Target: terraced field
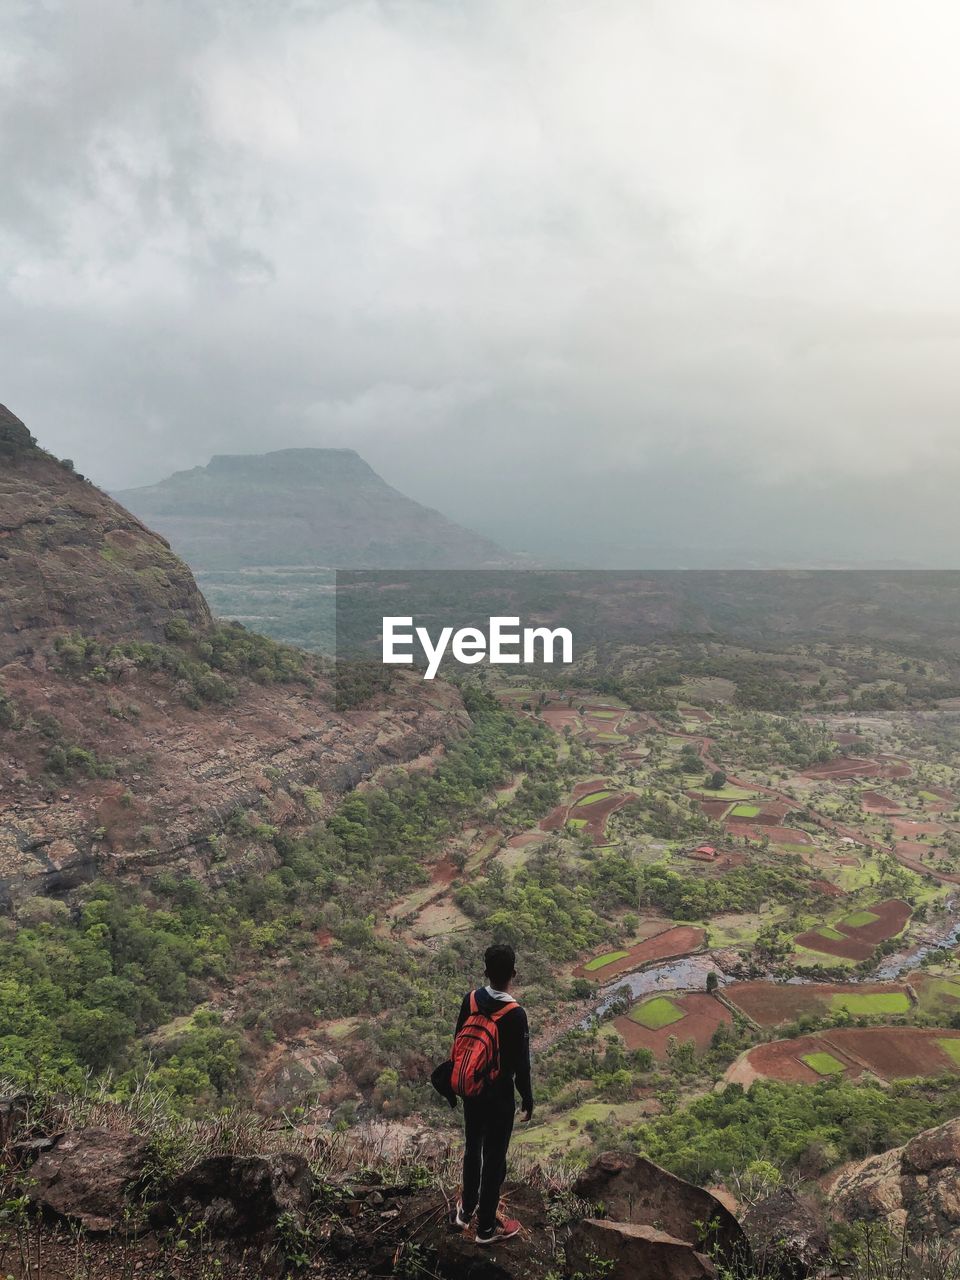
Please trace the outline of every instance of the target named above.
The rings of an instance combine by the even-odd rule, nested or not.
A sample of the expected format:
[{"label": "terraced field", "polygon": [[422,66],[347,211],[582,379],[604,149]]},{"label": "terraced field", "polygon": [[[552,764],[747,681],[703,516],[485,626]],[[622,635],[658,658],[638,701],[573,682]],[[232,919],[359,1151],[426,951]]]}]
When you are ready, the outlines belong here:
[{"label": "terraced field", "polygon": [[896,1027],[872,1027],[868,1028],[845,1028],[758,1045],[739,1057],[724,1076],[725,1083],[739,1083],[747,1087],[757,1079],[764,1078],[799,1083],[816,1083],[828,1075],[842,1075],[847,1079],[858,1079],[867,1074],[889,1081],[918,1077],[931,1077],[960,1070],[960,1030],[945,1028]]}]

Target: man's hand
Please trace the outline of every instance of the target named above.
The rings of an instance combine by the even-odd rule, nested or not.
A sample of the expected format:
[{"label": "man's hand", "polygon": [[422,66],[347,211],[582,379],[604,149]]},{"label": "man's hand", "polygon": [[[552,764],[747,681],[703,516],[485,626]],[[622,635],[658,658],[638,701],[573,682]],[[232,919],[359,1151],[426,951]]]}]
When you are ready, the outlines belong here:
[{"label": "man's hand", "polygon": [[520,1112],[520,1119],[522,1123],[529,1123],[532,1117],[533,1110],[532,1106],[528,1108],[522,1108]]}]

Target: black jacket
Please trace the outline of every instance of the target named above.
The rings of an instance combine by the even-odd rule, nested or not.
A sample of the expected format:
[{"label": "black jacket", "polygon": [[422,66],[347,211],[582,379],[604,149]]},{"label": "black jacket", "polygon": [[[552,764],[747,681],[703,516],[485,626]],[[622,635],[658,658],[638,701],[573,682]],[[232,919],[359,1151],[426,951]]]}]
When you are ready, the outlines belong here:
[{"label": "black jacket", "polygon": [[[533,1110],[528,1022],[525,1010],[518,1004],[499,1019],[498,1024],[501,1065],[500,1075],[488,1087],[486,1096],[509,1099],[512,1106],[514,1099],[514,1086],[520,1096],[522,1109],[529,1112]],[[484,987],[475,992],[478,1010],[489,1015],[502,1007],[502,1003],[489,995]],[[470,1013],[470,992],[463,997],[455,1032],[460,1030]]]}]

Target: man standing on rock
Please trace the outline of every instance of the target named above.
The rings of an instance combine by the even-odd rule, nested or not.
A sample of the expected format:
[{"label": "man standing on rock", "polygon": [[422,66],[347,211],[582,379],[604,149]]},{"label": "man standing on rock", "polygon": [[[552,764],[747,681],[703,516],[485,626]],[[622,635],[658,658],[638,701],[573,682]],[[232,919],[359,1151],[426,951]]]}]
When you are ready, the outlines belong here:
[{"label": "man standing on rock", "polygon": [[522,1121],[529,1122],[533,1113],[528,1022],[526,1013],[509,992],[516,975],[515,952],[509,945],[490,945],[484,956],[488,985],[466,994],[460,1007],[451,1059],[450,1086],[453,1094],[464,1099],[465,1139],[461,1196],[453,1220],[456,1227],[465,1228],[477,1213],[476,1244],[489,1245],[517,1235],[521,1223],[498,1214],[501,1188],[506,1175],[506,1159],[514,1123],[516,1090],[520,1094]]}]

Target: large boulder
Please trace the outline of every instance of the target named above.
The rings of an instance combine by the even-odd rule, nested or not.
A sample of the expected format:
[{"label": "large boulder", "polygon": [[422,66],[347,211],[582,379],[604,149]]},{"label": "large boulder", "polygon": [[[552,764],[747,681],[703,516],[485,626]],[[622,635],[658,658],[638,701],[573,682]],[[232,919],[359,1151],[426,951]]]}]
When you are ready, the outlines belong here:
[{"label": "large boulder", "polygon": [[898,1233],[905,1229],[911,1235],[940,1238],[953,1248],[960,1248],[960,1121],[959,1117],[936,1128],[922,1132],[904,1146],[870,1158],[845,1170],[835,1182],[830,1198],[832,1212],[847,1222],[882,1222]]},{"label": "large boulder", "polygon": [[829,1254],[829,1238],[824,1214],[818,1205],[786,1188],[779,1188],[770,1195],[750,1208],[743,1219],[743,1227],[752,1249],[758,1273],[766,1277],[778,1277],[782,1280],[800,1280],[816,1271]]},{"label": "large boulder", "polygon": [[607,1152],[598,1157],[576,1181],[574,1191],[581,1198],[602,1209],[606,1218],[617,1222],[652,1227],[735,1269],[746,1267],[750,1257],[750,1248],[742,1229],[733,1214],[715,1197],[703,1189],[681,1179],[643,1157],[627,1153]]},{"label": "large boulder", "polygon": [[596,1219],[584,1219],[575,1227],[566,1248],[568,1273],[572,1275],[592,1276],[602,1274],[606,1280],[672,1280],[712,1280],[718,1274],[712,1261],[689,1243],[648,1225]]},{"label": "large boulder", "polygon": [[131,1195],[142,1181],[149,1151],[149,1142],[146,1138],[100,1129],[64,1133],[52,1149],[40,1155],[31,1168],[29,1197],[35,1205],[77,1223],[90,1232],[108,1232],[118,1227],[131,1203]]},{"label": "large boulder", "polygon": [[284,1153],[265,1156],[237,1156],[225,1155],[209,1157],[175,1179],[153,1217],[159,1225],[181,1217],[192,1223],[202,1223],[214,1236],[244,1238],[258,1237],[269,1238],[281,1222],[304,1227],[313,1196],[313,1179],[306,1160],[298,1154]]}]

